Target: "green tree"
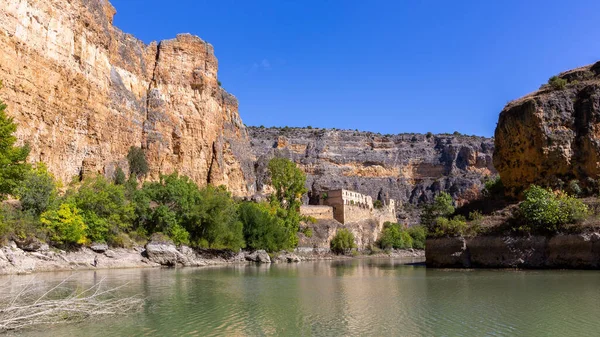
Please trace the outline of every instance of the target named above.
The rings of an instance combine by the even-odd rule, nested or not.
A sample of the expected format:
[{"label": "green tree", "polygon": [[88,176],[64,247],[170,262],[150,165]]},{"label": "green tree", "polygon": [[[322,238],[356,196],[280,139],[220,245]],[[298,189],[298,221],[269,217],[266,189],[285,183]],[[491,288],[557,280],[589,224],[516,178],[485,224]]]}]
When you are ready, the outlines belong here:
[{"label": "green tree", "polygon": [[[192,245],[210,248],[225,248],[236,250],[244,247],[243,226],[237,215],[237,205],[225,188],[209,186],[201,190],[194,182],[187,177],[175,173],[166,176],[162,176],[158,182],[147,182],[135,195],[136,210],[138,226],[145,228],[148,233],[162,232],[168,235],[176,242],[175,235],[181,238],[187,237]],[[186,240],[180,240],[183,244]]]},{"label": "green tree", "polygon": [[126,176],[124,172],[120,166],[119,165],[115,171],[114,178],[114,184],[117,185],[124,185],[126,182],[127,181]]},{"label": "green tree", "polygon": [[129,169],[130,173],[138,177],[145,176],[149,171],[149,166],[145,154],[144,150],[139,147],[132,146],[129,151],[127,157],[129,165]]},{"label": "green tree", "polygon": [[59,244],[84,244],[88,241],[85,235],[86,227],[84,220],[79,209],[75,205],[64,203],[56,210],[45,211],[41,216],[41,223],[46,226],[50,233],[52,241]]},{"label": "green tree", "polygon": [[454,213],[455,209],[453,205],[453,200],[451,196],[447,192],[443,192],[436,196],[433,203],[425,206],[421,215],[421,223],[427,227],[431,227],[434,223],[436,219],[441,217],[446,218],[450,217]]},{"label": "green tree", "polygon": [[299,206],[302,195],[308,191],[305,186],[306,180],[306,175],[290,160],[283,158],[272,158],[268,165],[271,183],[275,191],[272,199],[277,202],[283,207],[288,209],[297,206]]},{"label": "green tree", "polygon": [[[9,195],[13,194],[15,189],[24,178],[30,167],[25,161],[30,151],[29,146],[25,145],[20,147],[15,145],[17,138],[13,135],[16,132],[17,126],[11,118],[6,115],[6,110],[7,106],[0,100],[0,200],[5,199]],[[0,81],[0,90],[3,84]]]},{"label": "green tree", "polygon": [[66,192],[65,202],[74,205],[80,210],[87,226],[86,235],[90,240],[100,242],[105,242],[109,241],[118,234],[126,231],[130,229],[135,214],[133,205],[125,198],[124,186],[111,184],[107,179],[100,175],[93,178],[89,178],[83,181],[79,188],[73,188]]},{"label": "green tree", "polygon": [[333,238],[330,243],[330,248],[333,253],[338,254],[346,254],[350,252],[354,248],[356,248],[355,239],[354,235],[347,229],[343,228],[338,230]]},{"label": "green tree", "polygon": [[276,251],[291,249],[289,237],[293,233],[289,233],[290,229],[286,225],[283,219],[277,216],[277,207],[267,203],[242,202],[239,207],[239,217],[243,225],[244,236],[248,248],[255,249],[263,249],[269,252],[278,252]]},{"label": "green tree", "polygon": [[390,248],[400,249],[413,248],[413,239],[410,235],[408,231],[403,228],[400,224],[396,223],[386,222],[380,238],[379,243],[380,247],[384,249],[392,249]]},{"label": "green tree", "polygon": [[15,193],[20,199],[23,211],[30,212],[37,216],[46,211],[56,199],[57,195],[56,184],[52,175],[47,170],[46,165],[39,163],[36,168],[27,172],[23,182],[17,186]]},{"label": "green tree", "polygon": [[306,180],[306,176],[296,165],[296,164],[285,158],[273,158],[268,165],[271,183],[275,191],[271,196],[271,204],[277,207],[277,216],[284,220],[284,224],[288,228],[289,238],[289,247],[296,247],[298,240],[297,233],[299,229],[299,225],[302,218],[300,211],[301,199],[303,195],[307,190],[305,186]]}]

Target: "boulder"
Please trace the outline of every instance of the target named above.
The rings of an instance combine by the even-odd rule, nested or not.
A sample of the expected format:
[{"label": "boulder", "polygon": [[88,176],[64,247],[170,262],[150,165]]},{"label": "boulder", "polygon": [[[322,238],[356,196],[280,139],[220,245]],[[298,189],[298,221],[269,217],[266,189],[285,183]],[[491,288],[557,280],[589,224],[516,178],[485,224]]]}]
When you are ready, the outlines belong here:
[{"label": "boulder", "polygon": [[150,241],[146,246],[146,253],[150,261],[166,266],[176,266],[179,261],[185,260],[185,257],[178,251],[176,247],[172,242],[158,241]]},{"label": "boulder", "polygon": [[258,250],[251,253],[246,253],[245,256],[245,260],[260,263],[271,263],[271,261],[270,257],[266,251],[264,250]]},{"label": "boulder", "polygon": [[97,253],[103,253],[107,251],[108,249],[108,245],[105,243],[93,243],[90,247],[90,249]]},{"label": "boulder", "polygon": [[15,239],[16,246],[24,251],[28,252],[47,251],[49,248],[49,246],[40,240],[34,237],[29,237],[27,238],[22,240],[18,239]]},{"label": "boulder", "polygon": [[283,263],[294,263],[301,262],[301,258],[298,256],[292,253],[286,251],[282,251],[274,258],[274,262]]}]

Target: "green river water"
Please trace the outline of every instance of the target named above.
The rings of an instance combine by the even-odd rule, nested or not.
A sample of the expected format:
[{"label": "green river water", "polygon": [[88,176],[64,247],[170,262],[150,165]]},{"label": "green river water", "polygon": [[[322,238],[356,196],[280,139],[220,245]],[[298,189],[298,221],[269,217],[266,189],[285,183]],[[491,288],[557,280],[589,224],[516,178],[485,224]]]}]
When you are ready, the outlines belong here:
[{"label": "green river water", "polygon": [[[21,332],[25,336],[344,336],[600,336],[600,271],[573,271],[439,270],[405,264],[417,261],[394,259],[353,259],[355,260],[307,262],[297,264],[241,265],[193,269],[140,269],[79,272],[69,279],[70,286],[84,287],[104,278],[107,286],[128,285],[120,291],[124,294],[139,294],[147,299],[140,313],[76,324],[42,328]],[[35,275],[0,277],[4,291],[16,291],[32,278],[53,285],[71,273],[41,273]]]}]

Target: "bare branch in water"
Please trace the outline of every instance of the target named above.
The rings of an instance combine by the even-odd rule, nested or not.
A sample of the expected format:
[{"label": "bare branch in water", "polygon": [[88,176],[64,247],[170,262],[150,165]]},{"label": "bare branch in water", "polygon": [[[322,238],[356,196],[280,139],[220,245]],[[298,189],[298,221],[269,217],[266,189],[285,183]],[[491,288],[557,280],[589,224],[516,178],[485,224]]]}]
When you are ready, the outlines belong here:
[{"label": "bare branch in water", "polygon": [[103,284],[103,279],[83,291],[66,287],[67,278],[39,296],[40,290],[32,280],[22,287],[19,293],[4,301],[0,300],[0,332],[10,330],[16,330],[32,326],[60,324],[82,321],[91,318],[110,315],[120,315],[137,311],[142,308],[144,300],[138,296],[120,297],[117,291],[127,285],[104,289]]}]

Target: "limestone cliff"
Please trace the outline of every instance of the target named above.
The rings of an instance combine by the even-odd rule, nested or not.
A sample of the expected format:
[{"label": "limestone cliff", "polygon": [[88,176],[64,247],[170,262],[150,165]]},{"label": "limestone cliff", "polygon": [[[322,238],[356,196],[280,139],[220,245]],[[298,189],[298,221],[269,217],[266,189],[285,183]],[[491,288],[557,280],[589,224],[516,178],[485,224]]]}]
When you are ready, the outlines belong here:
[{"label": "limestone cliff", "polygon": [[[346,130],[266,128],[248,127],[252,148],[256,157],[257,187],[259,191],[264,188],[267,176],[266,165],[272,156],[282,156],[292,159],[307,173],[307,183],[311,197],[318,197],[318,191],[345,188],[385,200],[392,198],[398,201],[399,215],[413,206],[431,200],[436,192],[447,191],[461,204],[479,197],[483,178],[496,173],[492,164],[493,140],[487,138],[466,136],[405,134],[384,136],[372,133]],[[415,221],[415,212],[404,213],[405,220],[409,222]]]},{"label": "limestone cliff", "polygon": [[471,238],[453,237],[429,238],[426,242],[426,262],[428,267],[457,268],[554,268],[581,269],[600,269],[600,233],[592,232],[587,233],[573,234],[558,234],[551,236],[479,236]]},{"label": "limestone cliff", "polygon": [[254,177],[247,133],[238,113],[238,101],[219,86],[217,78],[218,63],[211,45],[194,36],[181,34],[174,39],[147,45],[114,27],[112,23],[116,10],[105,0],[0,0],[0,76],[5,86],[0,95],[9,106],[9,112],[19,125],[18,138],[31,144],[32,150],[30,158],[31,162],[44,161],[58,178],[68,182],[73,176],[99,172],[110,177],[118,164],[127,170],[126,154],[131,145],[144,147],[150,164],[150,178],[155,178],[160,174],[176,171],[189,176],[199,184],[225,184],[235,195],[246,195],[254,192]]},{"label": "limestone cliff", "polygon": [[600,62],[590,66],[583,67],[562,73],[558,77],[566,81],[566,85],[545,85],[538,91],[510,103],[501,112],[495,134],[496,152],[494,156],[494,165],[497,169],[505,186],[512,194],[517,194],[533,183],[558,187],[573,180],[578,180],[581,187],[595,183],[600,173]]}]

